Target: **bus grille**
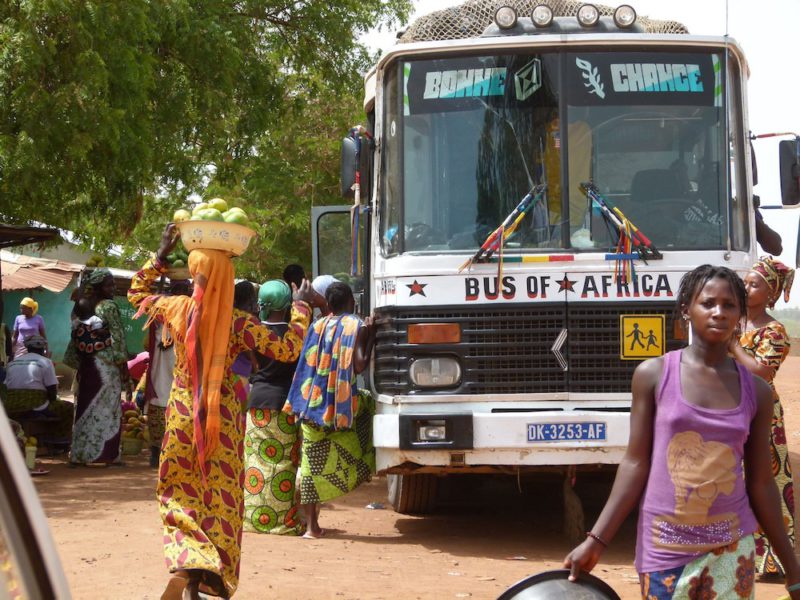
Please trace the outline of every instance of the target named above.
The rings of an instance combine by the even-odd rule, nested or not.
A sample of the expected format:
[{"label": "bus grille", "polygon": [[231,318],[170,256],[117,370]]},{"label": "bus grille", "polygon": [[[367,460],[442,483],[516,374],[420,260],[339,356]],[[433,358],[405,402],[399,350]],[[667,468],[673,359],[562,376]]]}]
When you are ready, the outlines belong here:
[{"label": "bus grille", "polygon": [[[419,309],[404,307],[387,307],[377,311],[383,322],[378,331],[373,368],[374,381],[378,392],[395,395],[556,393],[560,392],[587,393],[622,393],[630,391],[630,378],[639,361],[622,361],[619,356],[619,318],[621,314],[664,314],[666,318],[667,350],[678,348],[682,343],[672,338],[674,302],[651,302],[646,304],[632,303],[575,304],[553,303],[505,307],[501,310],[458,308]],[[416,389],[409,377],[409,366],[418,356],[449,355],[458,357],[462,370],[462,382],[457,388],[433,391]],[[409,324],[437,322],[460,323],[462,334],[461,344],[416,345],[406,343]],[[568,363],[568,371],[563,371],[551,349],[554,341],[564,326],[568,328],[567,340],[561,350]]]}]

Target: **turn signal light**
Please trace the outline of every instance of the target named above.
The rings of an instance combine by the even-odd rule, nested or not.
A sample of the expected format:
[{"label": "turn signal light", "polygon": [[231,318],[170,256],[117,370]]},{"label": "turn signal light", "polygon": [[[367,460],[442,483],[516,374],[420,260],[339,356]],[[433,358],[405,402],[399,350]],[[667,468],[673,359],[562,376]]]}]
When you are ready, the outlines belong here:
[{"label": "turn signal light", "polygon": [[457,343],[461,343],[461,329],[459,324],[455,323],[425,323],[423,324],[412,324],[408,326],[408,342],[412,344],[434,344]]}]

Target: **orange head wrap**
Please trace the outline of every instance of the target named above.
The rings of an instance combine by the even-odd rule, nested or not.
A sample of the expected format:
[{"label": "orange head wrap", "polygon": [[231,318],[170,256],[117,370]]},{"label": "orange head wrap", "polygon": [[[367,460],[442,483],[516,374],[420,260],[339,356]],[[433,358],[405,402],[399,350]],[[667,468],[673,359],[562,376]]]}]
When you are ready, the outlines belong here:
[{"label": "orange head wrap", "polygon": [[219,443],[220,425],[220,396],[231,329],[234,289],[234,268],[227,254],[221,251],[206,249],[195,249],[190,253],[188,263],[194,282],[192,301],[193,313],[188,319],[185,341],[193,389],[195,429],[195,446],[201,471],[205,472],[205,458],[212,453]]}]

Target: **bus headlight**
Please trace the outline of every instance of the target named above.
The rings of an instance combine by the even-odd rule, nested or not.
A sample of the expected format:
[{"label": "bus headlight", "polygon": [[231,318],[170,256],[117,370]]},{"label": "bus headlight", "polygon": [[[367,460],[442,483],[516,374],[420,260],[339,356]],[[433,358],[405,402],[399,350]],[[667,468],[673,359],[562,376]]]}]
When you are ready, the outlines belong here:
[{"label": "bus headlight", "polygon": [[511,6],[500,6],[495,13],[495,21],[499,28],[504,29],[511,29],[517,24],[517,13]]},{"label": "bus headlight", "polygon": [[452,387],[458,385],[461,380],[461,368],[459,363],[456,358],[444,356],[442,357],[418,358],[410,365],[409,374],[412,382],[418,387],[425,388]]},{"label": "bus headlight", "polygon": [[553,20],[553,11],[548,5],[538,5],[532,10],[531,19],[534,25],[539,28],[549,27]]},{"label": "bus headlight", "polygon": [[580,25],[584,27],[593,27],[598,23],[600,15],[597,7],[592,4],[584,4],[578,9],[577,16]]},{"label": "bus headlight", "polygon": [[616,8],[613,14],[613,19],[616,26],[621,29],[625,29],[630,27],[635,23],[637,16],[635,9],[629,5],[621,5]]}]

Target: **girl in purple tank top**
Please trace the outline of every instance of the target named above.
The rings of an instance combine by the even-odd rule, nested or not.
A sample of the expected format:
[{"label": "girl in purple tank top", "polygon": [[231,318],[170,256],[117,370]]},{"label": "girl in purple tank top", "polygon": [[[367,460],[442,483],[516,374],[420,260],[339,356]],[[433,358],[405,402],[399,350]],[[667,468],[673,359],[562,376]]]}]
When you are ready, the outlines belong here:
[{"label": "girl in purple tank top", "polygon": [[677,300],[682,319],[691,326],[692,342],[687,348],[645,361],[635,371],[632,382],[630,439],[607,503],[585,541],[568,554],[565,564],[574,579],[581,570],[590,572],[630,511],[639,503],[635,566],[640,575],[642,597],[648,600],[708,598],[754,598],[755,543],[752,534],[762,529],[785,568],[787,588],[792,600],[800,600],[800,567],[784,528],[778,491],[771,476],[769,438],[773,407],[770,387],[728,356],[728,347],[747,305],[745,287],[737,275],[727,268],[704,265],[683,276]]}]

